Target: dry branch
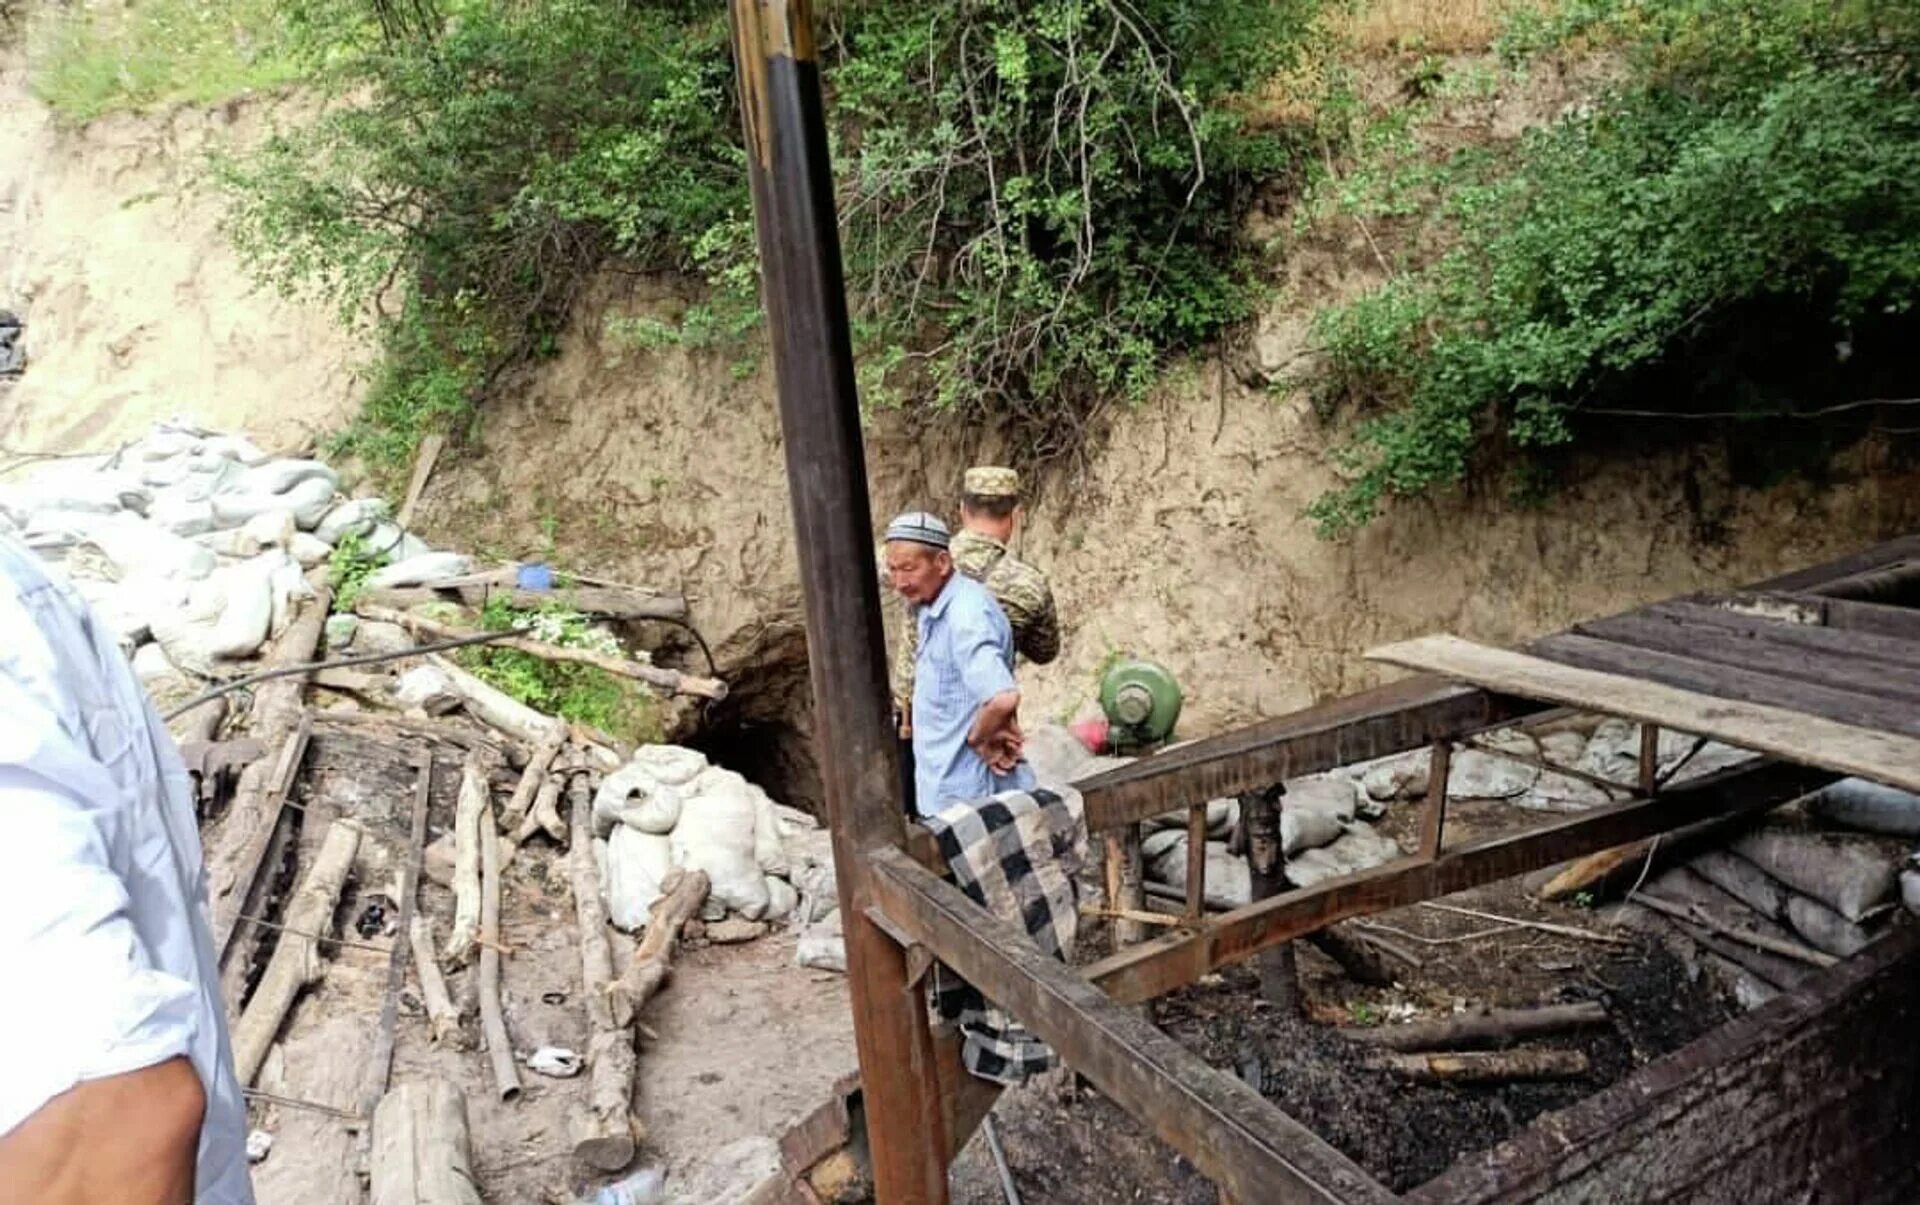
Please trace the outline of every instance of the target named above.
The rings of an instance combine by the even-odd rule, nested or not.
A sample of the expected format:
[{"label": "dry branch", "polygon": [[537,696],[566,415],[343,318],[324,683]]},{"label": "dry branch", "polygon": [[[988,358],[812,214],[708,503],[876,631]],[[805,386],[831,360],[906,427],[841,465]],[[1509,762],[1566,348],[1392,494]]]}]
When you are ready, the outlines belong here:
[{"label": "dry branch", "polygon": [[1501,1052],[1463,1053],[1378,1054],[1368,1057],[1367,1066],[1397,1073],[1418,1081],[1444,1083],[1476,1083],[1521,1080],[1558,1080],[1578,1078],[1588,1073],[1590,1064],[1585,1053],[1578,1051],[1543,1050],[1518,1050]]},{"label": "dry branch", "polygon": [[[514,649],[546,660],[582,664],[640,682],[670,694],[685,694],[708,699],[723,699],[728,691],[726,685],[718,679],[701,677],[638,662],[631,659],[550,644],[527,637],[505,637],[493,643],[497,647]],[[459,639],[482,634],[479,630],[425,619],[407,612],[363,603],[356,611],[365,618],[398,624],[417,635],[441,639]]]},{"label": "dry branch", "polygon": [[568,775],[565,771],[548,774],[540,787],[531,810],[520,822],[512,835],[512,842],[516,847],[529,839],[534,833],[544,831],[557,843],[565,843],[569,829],[558,813],[557,802],[562,786]]},{"label": "dry branch", "polygon": [[687,920],[699,912],[708,894],[710,882],[705,871],[676,869],[661,884],[662,896],[651,905],[646,930],[620,985],[626,994],[636,1015],[659,988],[669,974],[681,931]]},{"label": "dry branch", "polygon": [[342,887],[351,871],[361,833],[351,823],[331,823],[318,856],[298,890],[287,913],[285,925],[262,979],[231,1034],[239,1083],[248,1087],[258,1072],[288,1011],[302,989],[325,974],[325,962],[320,955],[314,935],[329,931]]},{"label": "dry branch", "polygon": [[1525,1037],[1608,1023],[1606,1008],[1596,1001],[1528,1009],[1488,1010],[1441,1020],[1345,1031],[1346,1035],[1359,1042],[1398,1051],[1448,1050],[1490,1044],[1496,1045]]},{"label": "dry branch", "polygon": [[423,914],[415,914],[409,932],[423,1003],[427,1012],[433,1041],[462,1049],[466,1043],[458,1008],[453,1004],[433,948],[431,920]]},{"label": "dry branch", "polygon": [[439,656],[429,654],[427,660],[443,672],[469,712],[478,719],[530,747],[536,747],[553,740],[565,740],[568,729],[564,721],[544,714],[524,704]]},{"label": "dry branch", "polygon": [[[478,753],[470,751],[464,764],[455,818],[455,851],[454,889],[456,908],[444,955],[449,962],[458,965],[470,955],[481,919],[481,817],[488,809],[487,778]],[[493,834],[490,829],[485,835],[491,840]]]},{"label": "dry branch", "polygon": [[479,824],[482,868],[481,948],[479,960],[480,1012],[489,1058],[500,1099],[509,1100],[519,1095],[520,1087],[510,1041],[503,1017],[500,995],[500,948],[499,915],[501,890],[500,877],[500,844],[489,803],[482,788],[483,807]]},{"label": "dry branch", "polygon": [[565,743],[559,740],[550,740],[539,745],[532,753],[510,800],[500,819],[500,830],[509,832],[518,828],[528,814],[538,792],[547,779],[550,767]]},{"label": "dry branch", "polygon": [[472,1165],[465,1099],[456,1087],[443,1079],[434,1078],[400,1084],[385,1096],[373,1114],[369,1205],[482,1205]]},{"label": "dry branch", "polygon": [[626,1028],[633,1018],[630,1000],[615,992],[611,946],[607,933],[608,922],[597,865],[592,850],[591,794],[584,776],[576,777],[569,788],[572,828],[569,855],[569,869],[581,942],[582,980],[590,1026],[595,1031]]}]

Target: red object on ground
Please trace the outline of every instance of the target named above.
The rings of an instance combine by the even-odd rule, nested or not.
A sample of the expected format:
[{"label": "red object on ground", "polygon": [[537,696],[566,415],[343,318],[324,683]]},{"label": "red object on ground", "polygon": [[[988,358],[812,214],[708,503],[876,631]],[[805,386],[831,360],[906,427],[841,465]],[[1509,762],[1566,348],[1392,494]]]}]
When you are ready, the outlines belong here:
[{"label": "red object on ground", "polygon": [[1109,722],[1103,714],[1074,721],[1070,726],[1070,730],[1091,753],[1100,754],[1106,751],[1109,735]]}]

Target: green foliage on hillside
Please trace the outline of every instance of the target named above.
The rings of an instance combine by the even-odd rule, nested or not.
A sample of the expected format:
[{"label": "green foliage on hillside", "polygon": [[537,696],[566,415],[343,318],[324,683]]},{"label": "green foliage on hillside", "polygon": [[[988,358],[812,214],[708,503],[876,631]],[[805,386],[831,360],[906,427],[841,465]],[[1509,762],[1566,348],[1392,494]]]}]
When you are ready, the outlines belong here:
[{"label": "green foliage on hillside", "polygon": [[1595,419],[1644,423],[1722,412],[1771,420],[1833,414],[1846,397],[1797,398],[1755,383],[1770,341],[1809,338],[1846,356],[1873,337],[1881,350],[1912,337],[1911,308],[1920,289],[1920,157],[1920,6],[1850,0],[1592,0],[1513,28],[1507,47],[1518,56],[1576,38],[1624,59],[1624,80],[1551,126],[1530,133],[1509,153],[1467,150],[1408,189],[1376,188],[1360,204],[1403,205],[1423,188],[1435,190],[1444,254],[1366,297],[1323,315],[1319,327],[1328,360],[1320,400],[1367,416],[1344,455],[1354,476],[1311,509],[1323,532],[1338,535],[1370,522],[1389,499],[1454,487],[1486,462],[1565,448],[1593,432]]},{"label": "green foliage on hillside", "polygon": [[143,0],[136,4],[43,4],[31,12],[0,2],[0,36],[22,24],[26,28],[31,87],[63,120],[80,123],[113,111],[222,100],[246,91],[275,87],[297,78],[301,70],[281,7],[270,0]]},{"label": "green foliage on hillside", "polygon": [[[843,236],[867,401],[1014,425],[1035,459],[1067,449],[1100,404],[1140,395],[1165,359],[1248,315],[1257,279],[1238,227],[1255,185],[1289,174],[1295,155],[1290,135],[1248,121],[1240,97],[1292,62],[1313,37],[1319,0],[881,0],[822,12],[822,58],[837,149]],[[549,354],[585,283],[600,268],[681,275],[700,297],[678,324],[629,324],[632,342],[737,343],[758,324],[753,237],[723,7],[664,0],[592,3],[581,0],[302,0],[290,10],[316,75],[339,100],[315,123],[221,166],[236,244],[261,276],[287,289],[319,291],[356,318],[370,313],[386,354],[374,372],[365,416],[345,441],[378,465],[403,460],[423,428],[462,420],[517,366]]]}]

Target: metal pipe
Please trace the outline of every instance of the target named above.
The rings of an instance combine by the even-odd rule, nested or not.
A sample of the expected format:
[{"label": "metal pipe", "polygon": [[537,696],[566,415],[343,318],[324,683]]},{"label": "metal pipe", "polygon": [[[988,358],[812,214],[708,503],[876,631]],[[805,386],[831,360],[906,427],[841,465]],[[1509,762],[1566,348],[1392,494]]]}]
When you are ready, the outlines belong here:
[{"label": "metal pipe", "polygon": [[804,603],[818,755],[833,840],[853,1014],[877,1198],[885,1204],[947,1201],[946,1127],[934,1073],[934,1043],[921,991],[911,988],[905,954],[866,914],[873,897],[868,855],[878,847],[905,848],[906,828],[899,800],[898,753],[891,711],[866,473],[823,102],[809,7],[805,0],[731,0],[734,46],[761,269],[761,295],[768,323]]},{"label": "metal pipe", "polygon": [[1007,1205],[1022,1205],[1022,1199],[1013,1177],[993,1118],[989,1115],[983,1119],[983,1129],[994,1162],[999,1174],[1003,1195]]}]

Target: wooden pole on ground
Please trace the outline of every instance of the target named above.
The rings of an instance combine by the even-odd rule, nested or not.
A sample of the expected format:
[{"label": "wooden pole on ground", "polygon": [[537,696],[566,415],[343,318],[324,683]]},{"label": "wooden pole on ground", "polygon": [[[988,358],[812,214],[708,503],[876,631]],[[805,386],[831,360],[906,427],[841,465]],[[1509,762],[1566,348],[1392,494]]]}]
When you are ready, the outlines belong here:
[{"label": "wooden pole on ground", "polygon": [[479,824],[482,876],[479,971],[480,1014],[490,1063],[500,1100],[510,1100],[518,1096],[521,1089],[502,1010],[500,985],[501,955],[499,916],[501,890],[500,875],[500,841],[491,806],[483,785],[481,793],[483,801]]},{"label": "wooden pole on ground", "polygon": [[831,827],[876,1196],[887,1205],[946,1203],[945,1127],[935,1074],[934,1042],[922,992],[909,988],[906,955],[867,915],[874,900],[869,850],[905,846],[904,818],[897,803],[898,748],[891,717],[879,591],[830,159],[810,6],[803,0],[730,0],[734,48],[762,277],[804,598],[811,684],[817,719],[816,746]]},{"label": "wooden pole on ground", "polygon": [[373,1115],[369,1205],[482,1205],[472,1165],[465,1099],[454,1085],[442,1079],[432,1078],[399,1084],[381,1100]]},{"label": "wooden pole on ground", "polygon": [[609,1172],[621,1171],[634,1159],[637,1137],[631,1106],[637,1057],[631,1028],[633,1007],[614,982],[606,913],[592,847],[591,794],[584,776],[576,776],[570,785],[571,833],[569,868],[581,941],[582,987],[589,1024],[588,1042],[589,1086],[588,1099],[573,1106],[567,1118],[574,1156],[596,1169]]},{"label": "wooden pole on ground", "polygon": [[237,1076],[242,1086],[250,1086],[299,992],[324,974],[325,962],[319,954],[316,936],[328,933],[342,888],[351,870],[361,834],[351,823],[334,822],[329,828],[320,851],[291,904],[275,950],[247,1008],[233,1027],[232,1040]]},{"label": "wooden pole on ground", "polygon": [[455,860],[454,877],[455,913],[444,953],[446,959],[457,966],[469,957],[479,931],[482,903],[481,840],[497,840],[494,830],[481,831],[482,816],[489,813],[487,776],[478,751],[470,751],[464,763],[455,816]]}]

